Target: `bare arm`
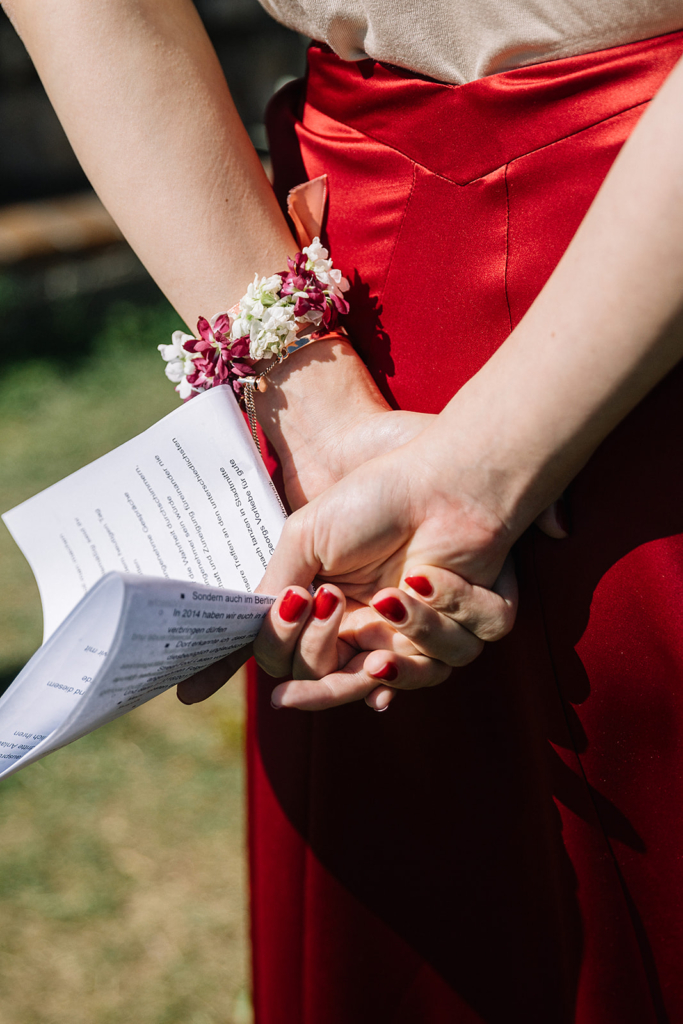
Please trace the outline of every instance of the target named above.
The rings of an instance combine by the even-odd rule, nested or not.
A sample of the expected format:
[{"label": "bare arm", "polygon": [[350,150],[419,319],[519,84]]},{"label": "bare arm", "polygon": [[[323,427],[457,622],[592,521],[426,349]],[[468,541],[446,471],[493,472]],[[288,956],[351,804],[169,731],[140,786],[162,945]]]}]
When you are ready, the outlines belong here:
[{"label": "bare arm", "polygon": [[[562,260],[522,321],[498,351],[420,434],[399,449],[366,463],[290,518],[262,585],[270,588],[294,583],[305,587],[315,573],[343,585],[346,592],[376,606],[387,597],[401,602],[406,613],[396,627],[426,654],[448,660],[454,622],[467,625],[467,609],[461,601],[445,602],[439,566],[474,584],[489,587],[497,577],[510,546],[545,506],[563,490],[602,440],[683,356],[683,60],[657,95],[620,154]],[[290,706],[324,707],[367,695],[378,682],[367,670],[361,654],[343,670],[326,676],[323,682],[301,681],[280,686],[273,699]],[[276,675],[285,674],[287,648],[274,628],[259,635],[258,658]],[[398,671],[392,686],[415,686],[415,673],[394,653],[386,658]],[[418,574],[435,586],[432,595],[418,602],[405,580]],[[375,654],[366,657],[373,668]]]},{"label": "bare arm", "polygon": [[195,325],[198,314],[211,315],[238,300],[256,269],[269,274],[284,265],[294,243],[253,147],[238,116],[216,56],[191,0],[11,0],[4,6],[25,43],[82,166],[102,200],[148,270],[188,324]]},{"label": "bare arm", "polygon": [[[24,41],[83,168],[104,203],[154,279],[192,329],[200,314],[209,316],[230,307],[242,295],[256,271],[265,276],[284,268],[296,245],[232,101],[219,62],[191,0],[4,0],[4,7]],[[389,412],[364,365],[347,342],[320,342],[314,359],[308,349],[290,359],[260,404],[260,415],[283,460],[290,498],[298,505],[339,478],[349,468],[339,439],[344,438],[356,464],[412,435],[424,425],[423,417]],[[204,681],[203,696],[217,688],[245,658],[241,653],[228,665],[213,667]],[[392,425],[379,425],[385,415]]]},{"label": "bare arm", "polygon": [[[5,9],[22,37],[84,170],[110,213],[150,273],[192,330],[199,314],[210,316],[231,306],[243,294],[256,271],[265,276],[282,269],[297,247],[235,108],[217,58],[191,0],[4,0]],[[364,366],[347,342],[321,343],[316,354],[304,349],[273,375],[274,388],[259,398],[259,414],[284,463],[290,498],[296,506],[340,477],[350,467],[334,438],[356,439],[345,447],[357,464],[410,436],[423,426],[423,419],[410,413],[375,416],[389,410]],[[362,429],[367,417],[374,417],[370,430]]]},{"label": "bare arm", "polygon": [[683,67],[680,61],[623,147],[589,211],[553,274],[517,328],[478,374],[449,402],[436,431],[450,437],[459,460],[468,459],[474,475],[485,451],[488,494],[495,494],[493,508],[513,534],[518,535],[536,513],[565,487],[603,439],[683,355]]},{"label": "bare arm", "polygon": [[[363,525],[349,509],[364,485],[367,498],[386,472],[386,510],[395,502],[402,522],[397,536],[404,545],[437,510],[451,524],[440,537],[440,564],[464,573],[473,583],[491,584],[509,547],[546,504],[559,494],[611,430],[683,356],[683,65],[680,61],[623,148],[568,249],[524,318],[494,355],[417,437],[393,452],[363,466],[297,514],[286,525],[293,542],[283,545],[268,569],[267,578],[307,584],[309,574],[321,565],[336,576],[348,571],[359,555],[360,532],[374,530],[385,535],[387,511],[365,509]],[[374,586],[411,563],[410,549],[403,547],[401,558],[372,571]],[[343,542],[323,525],[322,508],[359,534]],[[344,493],[349,508],[331,510]],[[379,552],[368,551],[374,566]]]}]

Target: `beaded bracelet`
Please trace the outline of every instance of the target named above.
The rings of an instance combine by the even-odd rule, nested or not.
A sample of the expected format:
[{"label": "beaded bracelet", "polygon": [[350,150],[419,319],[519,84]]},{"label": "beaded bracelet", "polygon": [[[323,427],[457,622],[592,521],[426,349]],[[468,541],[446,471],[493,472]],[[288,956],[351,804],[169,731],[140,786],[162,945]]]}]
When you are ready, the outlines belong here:
[{"label": "beaded bracelet", "polygon": [[[318,236],[292,259],[288,257],[288,271],[261,278],[257,274],[240,301],[227,312],[217,314],[210,321],[200,316],[197,326],[198,338],[180,331],[173,332],[171,345],[159,344],[158,349],[166,362],[165,375],[174,383],[181,400],[220,384],[230,384],[239,400],[244,401],[254,439],[259,450],[254,401],[254,390],[266,391],[266,378],[273,368],[294,352],[313,342],[341,331],[336,326],[339,314],[348,312],[349,306],[344,296],[350,285],[334,265]],[[262,359],[273,360],[266,369],[255,375],[253,366]]]}]

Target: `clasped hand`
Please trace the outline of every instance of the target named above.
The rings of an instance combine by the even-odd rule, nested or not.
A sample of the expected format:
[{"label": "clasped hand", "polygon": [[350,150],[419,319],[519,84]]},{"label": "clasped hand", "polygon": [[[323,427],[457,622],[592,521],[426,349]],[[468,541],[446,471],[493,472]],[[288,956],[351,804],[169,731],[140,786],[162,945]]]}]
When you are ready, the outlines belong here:
[{"label": "clasped hand", "polygon": [[[477,657],[486,642],[500,639],[513,627],[518,595],[509,550],[512,540],[503,520],[464,471],[457,475],[443,473],[432,417],[386,411],[372,417],[371,441],[382,453],[362,461],[369,451],[360,428],[347,449],[354,451],[355,469],[330,457],[330,445],[326,462],[335,466],[332,478],[323,480],[320,459],[308,477],[301,464],[287,491],[310,499],[288,519],[259,591],[279,594],[253,647],[258,663],[274,678],[293,676],[273,689],[273,706],[318,710],[361,699],[377,710],[386,708],[398,689],[413,689],[442,683],[454,667],[464,666]],[[253,653],[247,647],[177,687],[180,699],[191,704],[212,694]],[[541,524],[552,536],[564,535],[550,509]],[[314,599],[309,588],[314,580],[318,588]]]},{"label": "clasped hand", "polygon": [[[277,599],[255,643],[254,652],[261,667],[277,678],[292,672],[293,679],[276,687],[272,699],[275,706],[317,710],[363,698],[379,711],[386,707],[397,689],[410,689],[443,683],[453,667],[467,664],[479,654],[485,641],[500,639],[513,625],[516,608],[516,587],[511,565],[505,561],[509,545],[503,522],[470,495],[444,488],[437,468],[425,455],[425,441],[420,434],[402,447],[366,462],[291,516],[259,589],[273,594],[290,584]],[[314,601],[307,589],[314,578],[320,584]]]}]

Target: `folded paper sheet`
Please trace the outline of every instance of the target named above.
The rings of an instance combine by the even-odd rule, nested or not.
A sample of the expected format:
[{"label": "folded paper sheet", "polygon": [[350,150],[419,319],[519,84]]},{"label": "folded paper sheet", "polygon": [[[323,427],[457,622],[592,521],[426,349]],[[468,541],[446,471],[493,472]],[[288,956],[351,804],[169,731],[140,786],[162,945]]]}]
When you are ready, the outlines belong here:
[{"label": "folded paper sheet", "polygon": [[129,710],[252,640],[272,599],[254,594],[282,529],[284,513],[230,389],[220,386],[192,400],[135,438],[4,515],[5,522],[30,563],[39,586],[44,613],[44,644],[0,699],[0,779]]}]

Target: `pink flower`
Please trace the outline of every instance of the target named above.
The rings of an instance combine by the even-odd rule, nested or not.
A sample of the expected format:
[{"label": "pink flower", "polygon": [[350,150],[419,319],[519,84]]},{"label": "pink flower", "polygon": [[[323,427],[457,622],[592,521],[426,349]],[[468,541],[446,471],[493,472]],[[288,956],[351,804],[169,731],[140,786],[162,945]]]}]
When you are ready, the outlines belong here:
[{"label": "pink flower", "polygon": [[171,345],[160,345],[159,350],[167,364],[166,373],[184,399],[193,391],[202,391],[217,385],[229,384],[238,395],[244,387],[244,378],[252,375],[255,362],[261,358],[282,359],[294,344],[298,333],[304,332],[316,338],[335,327],[339,314],[349,313],[349,306],[343,295],[350,285],[334,265],[318,237],[308,247],[288,260],[288,271],[265,278],[256,276],[237,306],[229,313],[221,313],[209,320],[200,316],[197,325],[197,337],[191,337],[178,330],[174,333]]},{"label": "pink flower", "polygon": [[350,307],[348,301],[341,296],[337,294],[332,294],[331,297],[333,303],[340,314],[348,314]]},{"label": "pink flower", "polygon": [[304,291],[308,290],[309,286],[319,287],[317,279],[313,273],[305,269],[308,258],[301,253],[297,253],[294,259],[288,257],[289,272],[280,274],[283,283],[280,289],[280,295],[290,295],[297,291]]},{"label": "pink flower", "polygon": [[186,341],[183,347],[188,351],[196,354],[194,361],[195,371],[187,376],[187,381],[195,390],[203,390],[226,383],[230,384],[238,395],[242,388],[241,378],[253,374],[253,363],[245,361],[249,358],[249,337],[245,336],[231,342],[229,336],[230,320],[227,314],[220,314],[210,323],[203,316],[198,319],[197,330],[200,337]]},{"label": "pink flower", "polygon": [[[280,291],[281,296],[297,294],[294,309],[294,317],[300,318],[311,312],[321,314],[319,328],[330,329],[336,325],[338,314],[349,313],[349,304],[340,294],[326,289],[321,281],[312,270],[307,270],[308,257],[302,253],[297,253],[294,259],[288,258],[289,272],[280,274],[282,285]],[[316,322],[316,318],[312,317],[311,321]]]}]

